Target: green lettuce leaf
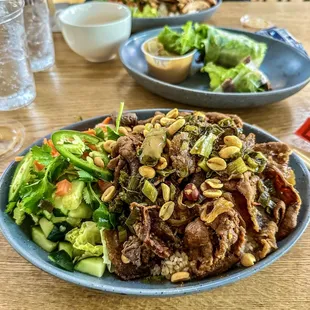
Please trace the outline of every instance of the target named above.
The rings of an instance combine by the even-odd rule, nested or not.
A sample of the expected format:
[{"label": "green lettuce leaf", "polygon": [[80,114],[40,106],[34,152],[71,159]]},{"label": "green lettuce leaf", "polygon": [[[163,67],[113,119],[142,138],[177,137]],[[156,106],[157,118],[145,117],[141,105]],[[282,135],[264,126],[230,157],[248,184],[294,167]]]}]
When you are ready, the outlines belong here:
[{"label": "green lettuce leaf", "polygon": [[230,86],[234,92],[259,92],[264,91],[268,89],[269,81],[267,77],[250,62],[247,64],[241,63],[234,68],[228,69],[218,66],[213,63],[209,63],[200,70],[209,74],[210,80],[210,87],[213,91],[218,92],[224,92],[231,91],[231,89],[226,89],[224,85],[225,81],[229,81]]},{"label": "green lettuce leaf", "polygon": [[94,222],[87,221],[82,224],[80,228],[75,228],[70,231],[66,234],[65,239],[71,243],[75,249],[79,250],[84,251],[82,255],[83,258],[91,256],[99,256],[103,255],[103,247],[101,243],[101,237],[100,232],[97,226]]},{"label": "green lettuce leaf", "polygon": [[196,34],[191,21],[189,21],[182,27],[183,31],[181,33],[174,31],[167,26],[165,26],[158,36],[158,41],[163,45],[165,50],[172,53],[179,55],[183,55],[194,49],[198,43],[197,44],[197,39]]},{"label": "green lettuce leaf", "polygon": [[203,42],[205,49],[205,63],[212,62],[225,67],[229,68],[237,66],[241,62],[246,58],[250,56],[255,66],[259,68],[263,61],[265,57],[267,49],[267,45],[264,43],[257,42],[244,35],[235,34],[220,30],[211,26],[208,26],[208,34],[207,38]]}]

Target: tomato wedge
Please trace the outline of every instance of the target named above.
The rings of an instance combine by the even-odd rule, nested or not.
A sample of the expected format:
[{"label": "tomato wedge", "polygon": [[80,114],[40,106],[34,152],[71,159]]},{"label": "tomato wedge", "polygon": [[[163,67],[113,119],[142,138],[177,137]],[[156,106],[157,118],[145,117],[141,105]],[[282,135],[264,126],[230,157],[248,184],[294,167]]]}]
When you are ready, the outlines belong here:
[{"label": "tomato wedge", "polygon": [[58,196],[63,196],[70,192],[72,188],[72,184],[66,179],[64,179],[56,184],[56,190],[55,195]]}]

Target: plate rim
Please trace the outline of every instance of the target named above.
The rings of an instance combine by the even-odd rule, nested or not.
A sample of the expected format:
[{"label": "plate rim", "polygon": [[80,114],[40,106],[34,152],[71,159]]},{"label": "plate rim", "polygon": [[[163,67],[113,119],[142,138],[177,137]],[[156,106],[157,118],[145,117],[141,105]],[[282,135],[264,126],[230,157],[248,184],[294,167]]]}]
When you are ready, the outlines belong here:
[{"label": "plate rim", "polygon": [[[301,223],[287,238],[290,238],[281,248],[270,254],[252,267],[241,269],[234,274],[228,275],[223,278],[218,278],[209,282],[205,283],[196,282],[190,286],[179,286],[161,289],[157,286],[151,289],[147,288],[115,287],[110,284],[92,282],[87,279],[76,278],[74,274],[58,268],[50,263],[46,260],[37,260],[31,256],[32,250],[28,250],[16,243],[10,231],[9,225],[5,223],[3,216],[0,216],[0,228],[3,235],[13,249],[29,262],[33,265],[53,276],[57,277],[70,283],[73,283],[83,287],[99,290],[103,292],[137,296],[153,296],[164,297],[186,295],[206,291],[226,285],[248,277],[253,275],[271,264],[289,251],[302,236],[310,221],[310,206],[308,204],[305,215]],[[109,114],[103,114],[103,115],[90,118],[79,122],[73,123],[57,130],[66,129],[85,125],[87,127],[90,122],[97,123]],[[299,156],[294,153],[292,155],[296,163],[305,174],[310,185],[310,174],[302,160]],[[253,128],[261,133],[265,137],[273,141],[281,141],[269,133],[262,129],[244,122],[245,127],[251,130]],[[4,186],[4,179],[11,169],[15,162],[13,160],[4,171],[0,178],[0,192],[4,190],[2,186],[7,190],[7,186]],[[147,109],[126,110],[126,112],[145,113],[160,111],[166,112],[172,109],[157,108]],[[44,138],[49,138],[52,132],[51,133],[37,140],[19,154],[22,155],[29,151],[30,148],[41,143]],[[194,111],[190,109],[180,109],[180,111]],[[0,206],[2,212],[4,207]]]},{"label": "plate rim", "polygon": [[[167,88],[171,88],[176,90],[185,91],[194,94],[213,96],[224,97],[244,97],[245,95],[251,97],[268,97],[272,95],[282,94],[284,91],[288,92],[293,91],[297,89],[305,87],[310,81],[310,73],[307,79],[297,84],[292,86],[274,90],[264,92],[250,93],[226,93],[214,92],[207,90],[202,90],[185,87],[175,84],[168,83],[155,78],[135,69],[134,67],[130,66],[123,56],[123,52],[128,44],[138,39],[142,38],[146,36],[150,33],[160,31],[164,27],[156,27],[158,28],[150,29],[145,31],[139,32],[133,35],[127,40],[120,45],[119,50],[119,57],[124,67],[128,70],[150,82],[160,84],[160,86]],[[275,41],[278,43],[283,45],[288,48],[297,53],[310,63],[310,58],[295,48],[281,41],[255,33],[239,28],[223,27],[219,27],[217,26],[215,27],[222,30],[236,32],[242,34],[249,34],[263,38],[269,40]],[[181,26],[172,26],[171,29],[173,30],[177,30],[181,28]]]}]

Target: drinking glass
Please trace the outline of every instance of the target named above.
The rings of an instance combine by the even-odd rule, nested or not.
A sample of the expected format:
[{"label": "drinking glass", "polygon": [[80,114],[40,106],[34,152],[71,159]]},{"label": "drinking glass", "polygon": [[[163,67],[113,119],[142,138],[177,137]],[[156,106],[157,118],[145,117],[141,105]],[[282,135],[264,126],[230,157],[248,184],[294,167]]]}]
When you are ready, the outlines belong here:
[{"label": "drinking glass", "polygon": [[25,25],[27,36],[30,60],[31,68],[33,72],[43,71],[49,68],[54,65],[55,61],[55,56],[53,40],[50,22],[50,15],[47,0],[25,0],[24,15]]},{"label": "drinking glass", "polygon": [[0,111],[6,111],[20,108],[29,104],[35,99],[36,95],[35,85],[32,70],[31,72],[27,51],[27,43],[23,17],[23,10],[24,4],[23,0],[0,0]]}]

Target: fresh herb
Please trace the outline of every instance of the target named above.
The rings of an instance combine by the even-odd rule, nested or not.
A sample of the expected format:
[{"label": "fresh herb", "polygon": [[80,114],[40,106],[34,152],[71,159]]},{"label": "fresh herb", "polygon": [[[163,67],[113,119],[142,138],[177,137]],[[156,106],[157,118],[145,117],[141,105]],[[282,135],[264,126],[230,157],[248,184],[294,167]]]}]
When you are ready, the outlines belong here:
[{"label": "fresh herb", "polygon": [[105,138],[105,134],[101,127],[97,127],[96,126],[95,131],[96,136],[104,140]]},{"label": "fresh herb", "polygon": [[32,153],[33,159],[38,161],[39,163],[45,165],[43,166],[47,166],[52,162],[53,158],[51,154],[51,147],[46,144],[43,144],[41,147],[37,146],[32,147],[31,151]]},{"label": "fresh herb", "polygon": [[76,167],[77,172],[79,179],[80,180],[86,182],[93,182],[97,180],[97,179],[92,176],[89,172],[82,170]]}]

